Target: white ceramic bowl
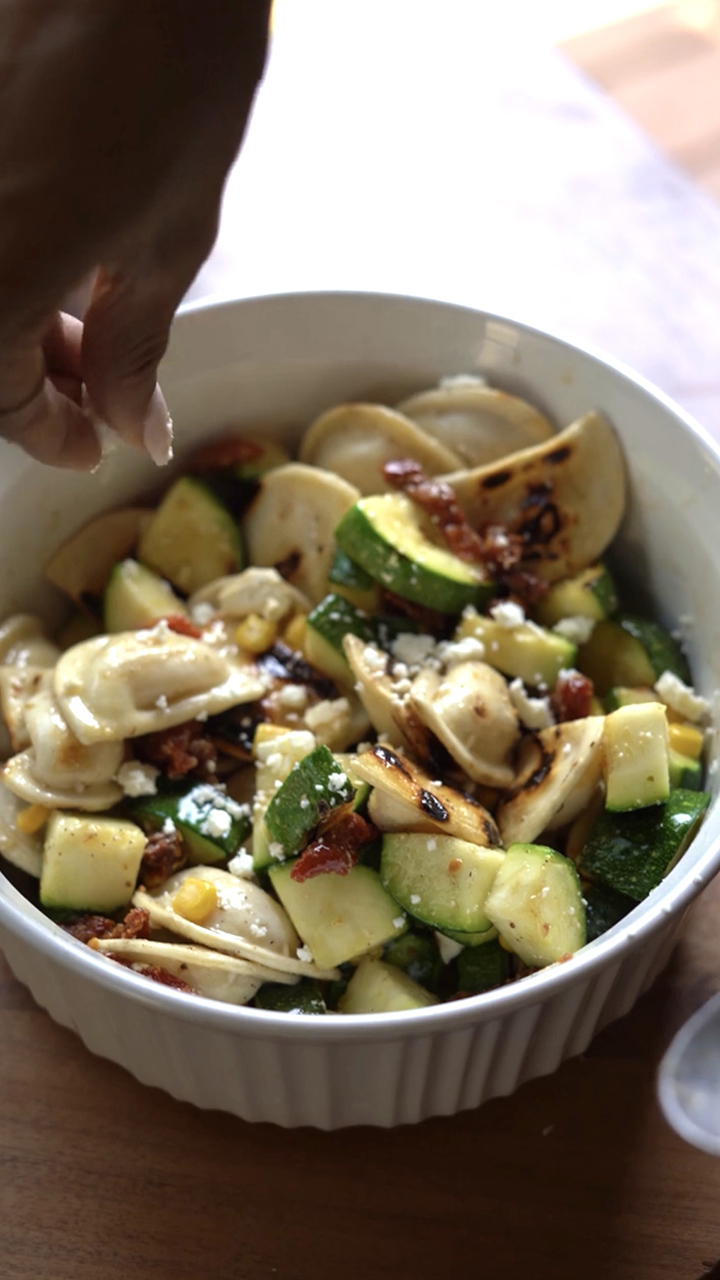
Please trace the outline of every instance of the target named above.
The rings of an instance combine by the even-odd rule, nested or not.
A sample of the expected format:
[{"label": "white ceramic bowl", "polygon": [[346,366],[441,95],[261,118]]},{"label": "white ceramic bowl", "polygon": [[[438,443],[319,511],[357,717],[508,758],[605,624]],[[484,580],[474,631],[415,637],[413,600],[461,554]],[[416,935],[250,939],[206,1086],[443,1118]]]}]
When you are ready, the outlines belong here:
[{"label": "white ceramic bowl", "polygon": [[[567,1057],[581,1052],[599,1028],[627,1012],[664,966],[685,909],[720,866],[720,808],[715,800],[692,849],[658,889],[625,920],[574,958],[513,985],[475,998],[410,1013],[373,1016],[305,1018],[239,1008],[183,996],[99,959],[43,917],[0,875],[0,943],[15,974],[57,1021],[76,1030],[89,1049],[126,1067],[140,1080],[203,1107],[227,1110],[249,1120],[333,1128],[355,1124],[394,1125],[469,1108],[556,1068]],[[321,410],[345,398],[381,399],[389,403],[450,373],[483,371],[496,385],[528,395],[565,425],[589,407],[604,410],[620,433],[629,463],[633,490],[620,555],[641,596],[650,593],[663,620],[673,626],[685,614],[692,619],[689,652],[696,683],[708,695],[720,686],[720,454],[711,440],[658,392],[607,361],[516,322],[446,305],[398,297],[320,294],[265,298],[188,311],[178,319],[162,379],[176,422],[179,461],[192,441],[229,424],[262,425],[288,439]],[[19,607],[53,610],[39,573],[49,551],[85,518],[157,485],[158,476],[139,456],[120,450],[97,477],[82,477],[45,469],[3,447],[0,474],[0,616]]]}]

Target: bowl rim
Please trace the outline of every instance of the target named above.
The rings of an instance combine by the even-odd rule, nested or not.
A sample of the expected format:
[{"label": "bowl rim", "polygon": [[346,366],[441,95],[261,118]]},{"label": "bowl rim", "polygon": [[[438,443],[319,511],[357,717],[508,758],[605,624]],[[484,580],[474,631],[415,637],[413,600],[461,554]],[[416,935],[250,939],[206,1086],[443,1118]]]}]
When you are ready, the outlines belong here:
[{"label": "bowl rim", "polygon": [[[0,926],[79,978],[177,1020],[197,1023],[214,1030],[246,1037],[298,1041],[302,1045],[395,1040],[409,1036],[462,1031],[475,1024],[501,1020],[504,1015],[547,1002],[623,959],[623,954],[665,927],[670,916],[679,916],[720,869],[720,837],[667,893],[658,888],[620,923],[577,953],[569,962],[553,964],[517,982],[478,995],[410,1011],[347,1016],[333,1013],[317,1018],[233,1005],[198,996],[191,999],[185,994],[151,982],[121,965],[100,965],[87,946],[65,934],[2,875],[11,892],[0,896]],[[690,435],[720,470],[720,446],[697,421],[650,381],[591,344],[575,342],[556,332],[499,313],[427,296],[370,291],[310,290],[226,299],[205,298],[181,306],[174,325],[183,328],[199,317],[269,307],[303,306],[340,302],[347,306],[400,305],[419,310],[428,307],[451,314],[464,314],[476,320],[508,325],[599,365],[664,407],[685,434]],[[23,904],[22,910],[12,902],[16,894]]]}]

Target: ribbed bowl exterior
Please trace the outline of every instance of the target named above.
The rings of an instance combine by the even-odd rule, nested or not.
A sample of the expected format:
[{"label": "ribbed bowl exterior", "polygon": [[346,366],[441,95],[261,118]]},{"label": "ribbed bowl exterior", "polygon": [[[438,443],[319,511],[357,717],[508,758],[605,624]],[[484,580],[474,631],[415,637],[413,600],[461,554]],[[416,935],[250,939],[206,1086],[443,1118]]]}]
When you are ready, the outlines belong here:
[{"label": "ribbed bowl exterior", "polygon": [[310,1126],[328,1130],[355,1125],[396,1126],[474,1108],[490,1098],[509,1094],[527,1080],[553,1072],[566,1059],[583,1052],[599,1029],[628,1012],[666,964],[678,923],[675,919],[614,963],[548,998],[512,1012],[462,1029],[342,1043],[298,1043],[290,1039],[258,1038],[175,1019],[48,961],[24,940],[4,931],[0,934],[3,950],[14,973],[56,1021],[76,1032],[90,1051],[119,1064],[144,1084],[157,1086],[178,1099],[205,1108],[226,1111],[252,1122],[270,1121],[285,1127]]}]

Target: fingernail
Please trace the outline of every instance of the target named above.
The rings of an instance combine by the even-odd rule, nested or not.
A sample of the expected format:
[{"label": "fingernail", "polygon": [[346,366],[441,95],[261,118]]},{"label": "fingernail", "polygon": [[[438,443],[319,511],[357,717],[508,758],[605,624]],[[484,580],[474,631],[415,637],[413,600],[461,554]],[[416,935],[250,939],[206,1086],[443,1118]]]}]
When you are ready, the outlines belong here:
[{"label": "fingernail", "polygon": [[153,462],[158,466],[165,466],[173,457],[173,436],[172,421],[160,388],[156,385],[143,424],[143,440],[145,448]]}]

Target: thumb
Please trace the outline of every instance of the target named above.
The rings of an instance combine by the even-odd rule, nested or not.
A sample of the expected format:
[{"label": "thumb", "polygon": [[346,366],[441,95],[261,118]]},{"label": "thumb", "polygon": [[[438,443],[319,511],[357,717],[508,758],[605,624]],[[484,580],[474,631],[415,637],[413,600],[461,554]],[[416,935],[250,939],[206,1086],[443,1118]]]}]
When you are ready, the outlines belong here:
[{"label": "thumb", "polygon": [[[92,469],[100,461],[101,448],[92,423],[82,410],[74,397],[80,385],[73,348],[76,335],[68,318],[58,316],[52,319],[44,334],[40,329],[34,334],[7,343],[0,359],[0,436],[19,445],[34,458],[45,464],[82,470]],[[69,395],[63,394],[60,387],[67,388]]]},{"label": "thumb", "polygon": [[165,401],[156,381],[158,365],[166,349],[173,316],[180,299],[171,279],[155,274],[141,279],[101,270],[98,274],[89,307],[85,315],[82,345],[83,376],[91,404],[102,419],[126,442],[146,450],[158,465],[166,464],[172,455],[172,425]]}]

